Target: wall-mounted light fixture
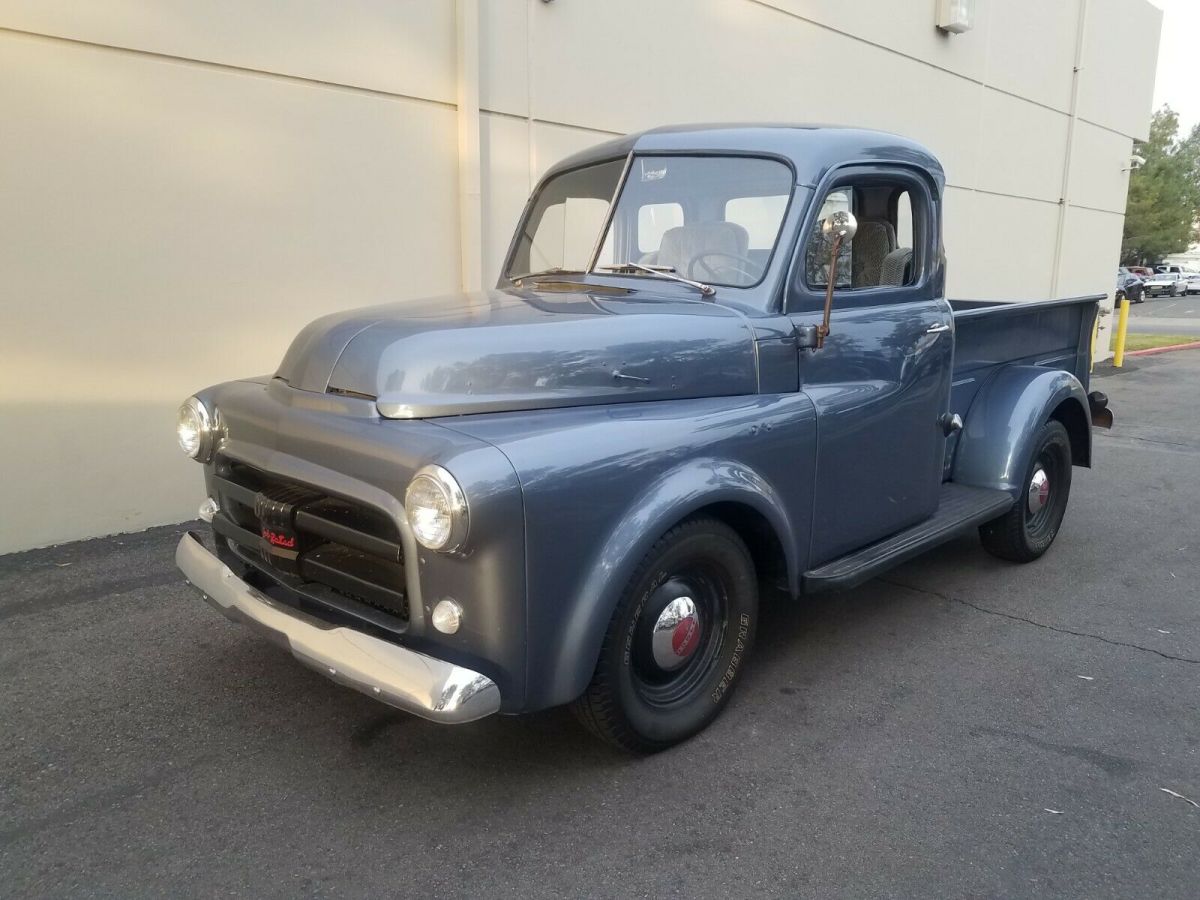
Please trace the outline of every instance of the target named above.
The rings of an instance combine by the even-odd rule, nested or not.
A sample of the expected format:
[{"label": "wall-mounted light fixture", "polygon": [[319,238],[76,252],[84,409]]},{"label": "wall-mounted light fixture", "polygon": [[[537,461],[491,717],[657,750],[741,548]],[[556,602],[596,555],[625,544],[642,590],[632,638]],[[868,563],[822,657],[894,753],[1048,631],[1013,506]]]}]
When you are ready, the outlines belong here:
[{"label": "wall-mounted light fixture", "polygon": [[1145,158],[1135,153],[1131,156],[1129,165],[1126,167],[1121,169],[1121,172],[1130,172],[1141,168],[1146,162]]},{"label": "wall-mounted light fixture", "polygon": [[950,33],[964,33],[974,26],[975,0],[938,0],[936,24],[937,28]]}]

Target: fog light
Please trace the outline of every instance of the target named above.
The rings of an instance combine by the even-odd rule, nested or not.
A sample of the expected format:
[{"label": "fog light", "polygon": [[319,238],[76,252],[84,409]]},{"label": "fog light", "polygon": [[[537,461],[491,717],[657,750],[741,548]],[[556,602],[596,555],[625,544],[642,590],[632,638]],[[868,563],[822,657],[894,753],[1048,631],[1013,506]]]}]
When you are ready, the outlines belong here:
[{"label": "fog light", "polygon": [[461,606],[455,601],[451,599],[443,599],[436,604],[432,613],[432,624],[439,631],[446,634],[455,634],[459,629],[461,624],[463,612]]},{"label": "fog light", "polygon": [[198,515],[200,519],[207,523],[211,523],[214,517],[220,510],[219,505],[215,499],[208,497],[201,504],[198,511]]}]

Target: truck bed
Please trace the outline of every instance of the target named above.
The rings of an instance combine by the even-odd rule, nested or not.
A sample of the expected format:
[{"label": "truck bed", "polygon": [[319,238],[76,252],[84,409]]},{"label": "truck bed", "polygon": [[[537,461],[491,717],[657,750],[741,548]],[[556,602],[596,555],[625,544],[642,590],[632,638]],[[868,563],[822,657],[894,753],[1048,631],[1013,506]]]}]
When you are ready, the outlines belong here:
[{"label": "truck bed", "polygon": [[1015,302],[950,299],[955,322],[956,338],[951,410],[965,416],[978,389],[999,366],[1010,364],[1036,365],[1073,372],[1087,391],[1089,380],[1091,334],[1103,294],[1049,301]]}]

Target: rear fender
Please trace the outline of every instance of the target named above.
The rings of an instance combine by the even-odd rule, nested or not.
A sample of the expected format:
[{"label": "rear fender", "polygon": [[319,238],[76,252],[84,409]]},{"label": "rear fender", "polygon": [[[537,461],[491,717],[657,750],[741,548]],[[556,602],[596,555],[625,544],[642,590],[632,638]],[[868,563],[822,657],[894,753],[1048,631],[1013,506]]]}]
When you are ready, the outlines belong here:
[{"label": "rear fender", "polygon": [[[969,408],[955,454],[951,478],[954,482],[1007,491],[1017,497],[1024,487],[1023,479],[1037,431],[1064,404],[1063,411],[1071,421],[1064,421],[1071,436],[1073,458],[1076,465],[1090,465],[1091,445],[1089,404],[1082,384],[1071,372],[1034,366],[1010,366],[1002,369],[982,387]],[[1074,427],[1073,423],[1083,423],[1083,428]]]}]

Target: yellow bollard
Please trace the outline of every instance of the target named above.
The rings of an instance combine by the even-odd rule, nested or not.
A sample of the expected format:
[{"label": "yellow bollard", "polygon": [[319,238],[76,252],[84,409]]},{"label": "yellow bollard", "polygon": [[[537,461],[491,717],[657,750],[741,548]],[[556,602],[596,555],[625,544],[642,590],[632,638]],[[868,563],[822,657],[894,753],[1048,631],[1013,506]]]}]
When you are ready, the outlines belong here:
[{"label": "yellow bollard", "polygon": [[1121,302],[1117,329],[1116,342],[1113,361],[1113,365],[1118,368],[1122,367],[1124,356],[1130,304],[1128,298],[1123,298]]}]

